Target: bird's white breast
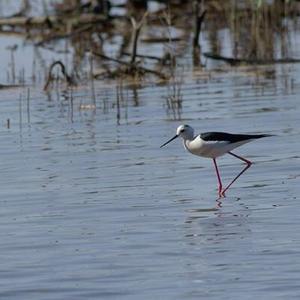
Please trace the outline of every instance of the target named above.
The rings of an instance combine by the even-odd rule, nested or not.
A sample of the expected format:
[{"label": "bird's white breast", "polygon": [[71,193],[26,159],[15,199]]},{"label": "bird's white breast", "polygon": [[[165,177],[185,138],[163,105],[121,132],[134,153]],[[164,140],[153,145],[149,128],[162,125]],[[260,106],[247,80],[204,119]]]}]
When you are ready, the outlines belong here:
[{"label": "bird's white breast", "polygon": [[215,158],[223,155],[227,153],[237,147],[248,142],[249,141],[245,141],[234,143],[230,143],[227,141],[205,141],[200,138],[200,136],[196,136],[193,140],[185,140],[184,143],[185,148],[191,153],[198,156],[206,157],[211,158]]}]

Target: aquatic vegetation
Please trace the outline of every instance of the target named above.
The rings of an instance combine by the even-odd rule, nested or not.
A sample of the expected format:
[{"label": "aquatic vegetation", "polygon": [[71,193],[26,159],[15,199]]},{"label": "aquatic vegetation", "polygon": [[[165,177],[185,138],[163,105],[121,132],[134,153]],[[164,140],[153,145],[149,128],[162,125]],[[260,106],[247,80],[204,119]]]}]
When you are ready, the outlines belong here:
[{"label": "aquatic vegetation", "polygon": [[[18,34],[38,48],[52,49],[56,52],[61,40],[68,40],[66,51],[73,52],[72,63],[61,61],[65,69],[72,73],[71,77],[75,83],[75,74],[81,78],[88,73],[86,61],[89,55],[93,56],[94,67],[91,76],[96,79],[125,77],[129,76],[141,81],[144,76],[152,76],[159,81],[172,80],[174,69],[174,61],[186,56],[192,47],[195,49],[193,55],[193,62],[195,66],[204,67],[201,62],[203,51],[200,37],[201,31],[206,35],[209,49],[203,52],[209,59],[220,59],[231,64],[255,64],[285,62],[299,62],[296,58],[290,57],[290,27],[295,23],[299,10],[297,3],[293,1],[253,1],[249,0],[239,1],[193,1],[193,4],[185,1],[160,1],[154,9],[147,1],[128,1],[121,5],[108,1],[83,1],[61,0],[46,9],[44,15],[32,16],[33,6],[30,1],[24,1],[18,12],[8,17],[0,17],[0,26],[2,34]],[[10,82],[15,83],[17,75],[13,57],[15,48],[11,46],[11,61]],[[45,87],[53,77],[49,75],[54,62],[46,67]],[[229,54],[225,46],[229,38],[231,42],[231,50]],[[171,54],[168,46],[171,42],[177,50]],[[122,12],[116,14],[117,8]]]}]

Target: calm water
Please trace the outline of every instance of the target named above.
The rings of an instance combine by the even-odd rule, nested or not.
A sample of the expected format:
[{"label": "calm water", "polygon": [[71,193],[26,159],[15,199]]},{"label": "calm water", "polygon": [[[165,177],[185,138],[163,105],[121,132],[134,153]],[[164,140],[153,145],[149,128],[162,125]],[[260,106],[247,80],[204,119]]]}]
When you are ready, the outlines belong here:
[{"label": "calm water", "polygon": [[[299,216],[300,140],[300,65],[286,65],[231,68],[208,61],[208,66],[217,67],[219,71],[203,72],[191,66],[192,57],[186,57],[182,87],[182,111],[169,109],[165,99],[169,92],[167,87],[146,81],[139,87],[124,84],[120,106],[116,105],[117,89],[115,83],[95,82],[96,110],[90,109],[92,101],[90,83],[75,88],[71,91],[53,90],[50,98],[42,91],[43,63],[48,64],[54,59],[71,60],[71,53],[59,54],[46,49],[38,49],[38,53],[15,37],[1,37],[0,57],[4,63],[0,67],[0,83],[12,83],[11,54],[5,47],[15,44],[19,47],[14,54],[17,78],[24,69],[26,80],[35,74],[37,87],[30,87],[30,102],[27,102],[28,87],[0,90],[0,153],[1,157],[0,204],[0,299],[62,300],[71,299],[215,299],[300,299],[300,220]],[[221,203],[217,203],[217,182],[211,160],[192,156],[184,150],[179,139],[161,150],[160,145],[175,134],[177,126],[183,123],[191,124],[198,133],[213,130],[246,133],[266,133],[277,135],[248,144],[234,151],[254,162],[253,166],[235,183]],[[243,167],[239,160],[225,156],[219,159],[219,166],[225,183],[230,181]],[[299,50],[296,37],[292,53],[295,58]],[[208,37],[203,33],[203,52],[209,48],[205,42]],[[65,42],[59,42],[58,49],[65,49]],[[225,44],[225,55],[231,47]],[[223,35],[229,40],[228,32]]]},{"label": "calm water", "polygon": [[[149,85],[138,89],[124,88],[119,121],[117,125],[116,90],[114,86],[97,86],[97,110],[79,109],[80,104],[90,102],[90,91],[86,87],[73,90],[73,116],[70,107],[70,100],[62,97],[49,101],[39,88],[31,90],[29,123],[27,110],[26,89],[4,90],[0,93],[1,143],[1,182],[0,254],[1,262],[0,297],[4,299],[247,299],[299,299],[300,257],[299,149],[300,145],[299,114],[300,71],[298,65],[277,66],[269,80],[262,72],[264,68],[255,72],[249,69],[237,69],[224,73],[187,75],[183,87],[183,107],[180,121],[175,120],[165,104],[166,88]],[[256,162],[251,169],[234,185],[219,208],[216,202],[217,186],[212,161],[187,154],[178,140],[162,150],[158,148],[164,141],[172,136],[180,123],[188,123],[199,131],[216,130],[249,133],[269,133],[277,136],[246,145],[235,151]],[[242,167],[239,161],[229,157],[223,157],[219,161],[224,180],[229,181]],[[5,128],[9,117],[10,129]]]}]

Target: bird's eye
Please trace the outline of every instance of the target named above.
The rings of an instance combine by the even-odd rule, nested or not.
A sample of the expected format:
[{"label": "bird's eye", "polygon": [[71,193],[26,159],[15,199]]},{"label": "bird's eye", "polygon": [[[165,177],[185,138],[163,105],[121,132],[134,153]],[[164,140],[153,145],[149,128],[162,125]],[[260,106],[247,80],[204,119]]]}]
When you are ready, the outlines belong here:
[{"label": "bird's eye", "polygon": [[184,132],[185,130],[186,129],[182,129],[181,132]]}]

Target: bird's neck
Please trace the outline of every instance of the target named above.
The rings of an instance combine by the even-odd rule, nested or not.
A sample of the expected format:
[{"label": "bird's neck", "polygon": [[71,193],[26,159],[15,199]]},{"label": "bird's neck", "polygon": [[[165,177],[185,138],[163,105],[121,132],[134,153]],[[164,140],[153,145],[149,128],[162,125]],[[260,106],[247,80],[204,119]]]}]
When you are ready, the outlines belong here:
[{"label": "bird's neck", "polygon": [[191,139],[187,138],[183,140],[183,143],[185,147],[188,147],[188,144],[193,140]]},{"label": "bird's neck", "polygon": [[183,139],[184,143],[186,142],[190,142],[195,139],[194,138],[193,136],[187,136],[189,137],[184,137]]}]

